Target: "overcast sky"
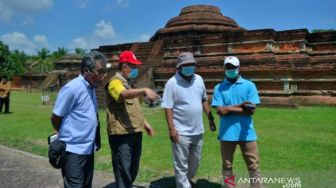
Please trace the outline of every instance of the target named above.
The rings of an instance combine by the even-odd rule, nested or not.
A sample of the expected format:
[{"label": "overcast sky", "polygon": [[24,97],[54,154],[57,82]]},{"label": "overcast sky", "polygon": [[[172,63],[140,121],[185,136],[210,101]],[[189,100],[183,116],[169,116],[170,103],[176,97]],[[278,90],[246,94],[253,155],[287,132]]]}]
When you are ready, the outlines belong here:
[{"label": "overcast sky", "polygon": [[278,31],[283,30],[308,28],[309,30],[316,29],[336,29],[336,0],[273,0],[0,0],[0,40],[4,42],[9,46],[11,50],[18,49],[30,54],[36,54],[36,51],[44,47],[52,51],[56,50],[59,47],[64,47],[72,50],[77,47],[88,49],[96,48],[102,45],[107,45],[131,42],[141,42],[146,41],[160,28],[164,27],[169,19],[178,15],[181,9],[186,6],[202,4],[218,6],[224,15],[233,18],[240,26],[249,30],[258,29],[272,28]]}]

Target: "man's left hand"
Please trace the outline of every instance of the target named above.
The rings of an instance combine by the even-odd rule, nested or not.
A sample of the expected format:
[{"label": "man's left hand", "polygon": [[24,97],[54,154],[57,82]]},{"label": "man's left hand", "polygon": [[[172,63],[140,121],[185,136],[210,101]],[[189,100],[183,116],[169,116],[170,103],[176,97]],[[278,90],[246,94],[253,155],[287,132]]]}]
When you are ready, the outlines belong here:
[{"label": "man's left hand", "polygon": [[216,126],[214,121],[212,119],[210,122],[209,120],[209,125],[210,129],[212,132],[216,131]]}]

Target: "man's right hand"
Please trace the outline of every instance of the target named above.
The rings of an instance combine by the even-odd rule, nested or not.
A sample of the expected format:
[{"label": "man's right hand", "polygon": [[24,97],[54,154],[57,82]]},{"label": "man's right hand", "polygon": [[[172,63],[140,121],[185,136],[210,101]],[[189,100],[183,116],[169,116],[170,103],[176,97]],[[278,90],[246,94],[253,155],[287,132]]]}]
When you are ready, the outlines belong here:
[{"label": "man's right hand", "polygon": [[177,132],[175,128],[170,130],[169,129],[169,134],[170,138],[174,143],[178,143],[179,137]]},{"label": "man's right hand", "polygon": [[145,94],[150,101],[152,101],[159,97],[160,97],[156,92],[151,89],[147,88],[145,88]]},{"label": "man's right hand", "polygon": [[217,114],[220,116],[224,116],[228,114],[229,113],[229,109],[227,107],[219,106],[221,107],[217,107]]}]

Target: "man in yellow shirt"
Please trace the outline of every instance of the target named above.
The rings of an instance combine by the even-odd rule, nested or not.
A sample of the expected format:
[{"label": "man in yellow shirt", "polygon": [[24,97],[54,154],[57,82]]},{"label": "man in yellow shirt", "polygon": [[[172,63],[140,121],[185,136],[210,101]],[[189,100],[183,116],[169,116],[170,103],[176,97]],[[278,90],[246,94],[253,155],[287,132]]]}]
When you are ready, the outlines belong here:
[{"label": "man in yellow shirt", "polygon": [[0,83],[0,113],[2,112],[3,104],[5,104],[5,109],[4,113],[6,114],[10,113],[9,110],[10,95],[11,85],[10,81],[5,77],[3,77],[1,82]]},{"label": "man in yellow shirt", "polygon": [[112,162],[117,188],[131,188],[133,183],[136,178],[139,168],[142,144],[142,132],[145,130],[149,136],[154,135],[154,130],[148,122],[144,119],[141,109],[140,103],[138,97],[144,95],[146,95],[149,100],[154,100],[159,97],[154,91],[148,88],[132,88],[129,81],[136,78],[138,75],[138,71],[137,66],[142,64],[131,51],[125,51],[120,54],[119,61],[119,71],[105,85],[106,94],[107,120],[107,130],[109,137],[109,142],[112,154]]}]

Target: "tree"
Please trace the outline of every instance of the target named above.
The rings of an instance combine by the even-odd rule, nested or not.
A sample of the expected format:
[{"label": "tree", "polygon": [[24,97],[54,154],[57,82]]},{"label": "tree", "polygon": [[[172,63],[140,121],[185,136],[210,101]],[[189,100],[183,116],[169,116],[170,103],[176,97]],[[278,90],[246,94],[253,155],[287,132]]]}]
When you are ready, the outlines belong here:
[{"label": "tree", "polygon": [[16,74],[14,75],[22,74],[26,72],[26,70],[25,66],[28,59],[28,55],[26,55],[23,51],[15,50],[10,54],[10,55],[8,59],[8,68],[12,70],[12,75]]},{"label": "tree", "polygon": [[0,74],[9,77],[13,77],[11,76],[21,74],[25,72],[25,64],[28,58],[28,56],[23,52],[16,50],[14,52],[10,52],[8,46],[2,42],[0,40]]},{"label": "tree", "polygon": [[336,30],[334,29],[314,29],[313,28],[312,33],[316,33],[329,32],[335,32]]},{"label": "tree", "polygon": [[7,59],[10,54],[9,48],[6,44],[1,41],[0,42],[0,67],[3,66],[3,65]]},{"label": "tree", "polygon": [[37,54],[41,61],[42,59],[42,61],[45,60],[49,55],[50,51],[48,49],[44,48],[42,48],[42,49],[37,51]]},{"label": "tree", "polygon": [[80,55],[84,55],[86,53],[86,49],[80,48],[75,48],[75,53]]},{"label": "tree", "polygon": [[37,62],[35,63],[37,64],[33,65],[33,71],[41,73],[51,71],[53,67],[52,60],[50,58],[50,51],[48,49],[44,48],[41,48],[43,49],[37,51],[37,56],[33,57],[33,61]]},{"label": "tree", "polygon": [[66,56],[69,52],[69,50],[67,48],[61,47],[62,48],[58,47],[58,50],[54,52],[53,51],[53,56],[56,58],[60,58]]}]

